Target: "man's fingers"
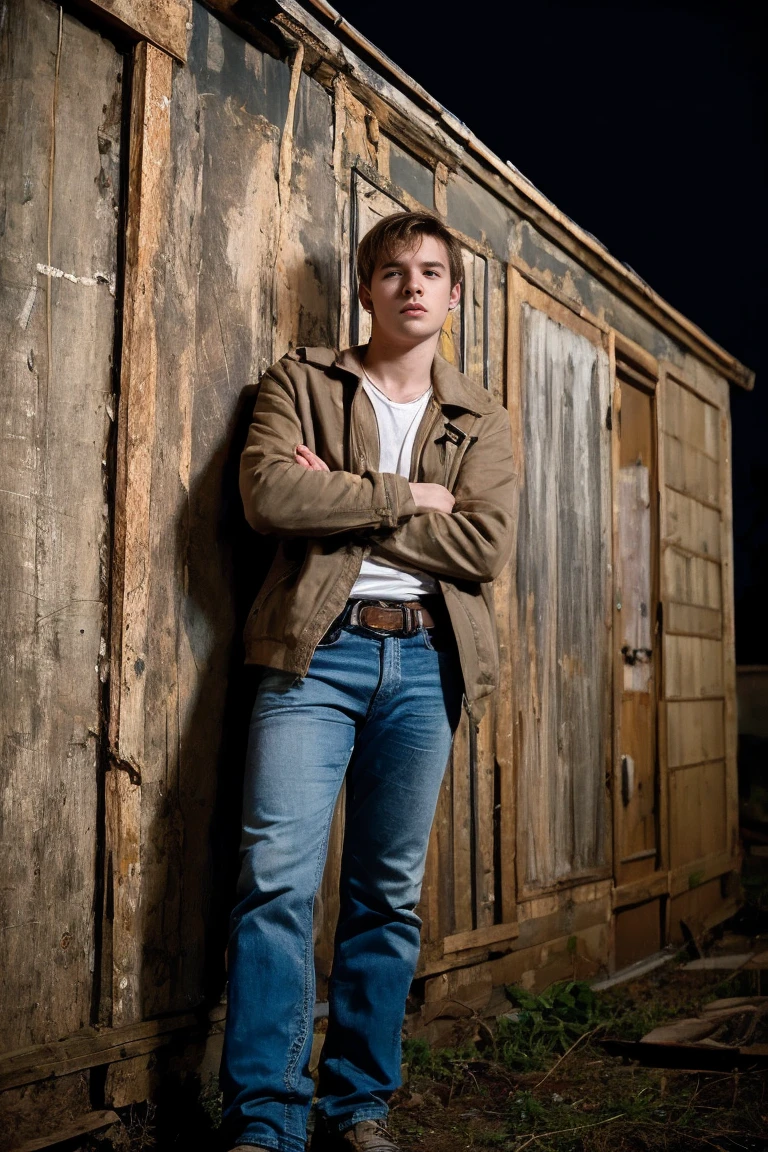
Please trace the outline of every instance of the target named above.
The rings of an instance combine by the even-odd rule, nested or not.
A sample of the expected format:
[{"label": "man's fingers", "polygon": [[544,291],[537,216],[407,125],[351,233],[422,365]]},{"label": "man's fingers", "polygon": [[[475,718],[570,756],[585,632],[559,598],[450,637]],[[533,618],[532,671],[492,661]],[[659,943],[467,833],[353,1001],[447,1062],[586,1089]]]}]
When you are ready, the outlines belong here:
[{"label": "man's fingers", "polygon": [[323,471],[330,471],[327,464],[319,457],[309,449],[306,445],[300,444],[295,450],[296,460],[312,470]]}]

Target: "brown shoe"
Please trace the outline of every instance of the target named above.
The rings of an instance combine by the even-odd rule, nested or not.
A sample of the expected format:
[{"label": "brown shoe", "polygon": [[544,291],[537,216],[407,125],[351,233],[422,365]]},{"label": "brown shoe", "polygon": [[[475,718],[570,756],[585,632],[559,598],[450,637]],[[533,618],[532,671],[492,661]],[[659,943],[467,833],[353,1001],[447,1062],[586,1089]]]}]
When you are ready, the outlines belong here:
[{"label": "brown shoe", "polygon": [[311,1146],[311,1152],[402,1152],[383,1121],[374,1119],[358,1122],[342,1133],[330,1131],[320,1119],[315,1130]]}]

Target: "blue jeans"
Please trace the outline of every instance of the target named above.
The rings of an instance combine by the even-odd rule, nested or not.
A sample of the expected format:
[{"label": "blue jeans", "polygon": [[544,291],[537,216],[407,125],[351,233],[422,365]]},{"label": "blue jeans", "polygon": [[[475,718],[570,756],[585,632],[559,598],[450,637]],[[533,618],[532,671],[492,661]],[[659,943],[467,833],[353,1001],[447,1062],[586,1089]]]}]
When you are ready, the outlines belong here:
[{"label": "blue jeans", "polygon": [[377,635],[349,625],[316,649],[306,678],[269,669],[260,685],[251,722],[244,792],[242,864],[228,950],[228,1013],[222,1065],[225,1122],[234,1143],[254,1144],[285,1152],[303,1152],[313,1086],[308,1067],[312,1044],[315,991],[313,952],[313,901],[322,876],[334,806],[346,774],[347,788],[340,912],[329,992],[329,1022],[320,1065],[319,1111],[340,1131],[361,1120],[387,1116],[387,1100],[400,1083],[400,1040],[405,1002],[418,958],[420,921],[414,910],[419,899],[430,830],[454,732],[460,718],[463,683],[455,647],[437,652],[427,631],[405,638]]}]

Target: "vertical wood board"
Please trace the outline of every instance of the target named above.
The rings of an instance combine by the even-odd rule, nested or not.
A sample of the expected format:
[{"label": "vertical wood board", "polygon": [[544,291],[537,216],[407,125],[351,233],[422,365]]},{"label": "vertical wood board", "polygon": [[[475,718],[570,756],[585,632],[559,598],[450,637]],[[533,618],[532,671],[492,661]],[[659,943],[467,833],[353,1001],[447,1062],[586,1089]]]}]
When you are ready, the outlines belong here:
[{"label": "vertical wood board", "polygon": [[0,135],[3,139],[2,198],[5,230],[0,258],[0,344],[3,426],[0,456],[0,583],[2,594],[0,689],[4,784],[0,812],[1,919],[0,946],[2,1046],[10,1049],[47,1041],[88,1024],[92,1010],[101,708],[100,662],[105,654],[108,521],[105,463],[110,426],[119,186],[122,58],[111,43],[64,13],[59,41],[59,9],[45,0],[20,0],[6,9],[0,54]]}]

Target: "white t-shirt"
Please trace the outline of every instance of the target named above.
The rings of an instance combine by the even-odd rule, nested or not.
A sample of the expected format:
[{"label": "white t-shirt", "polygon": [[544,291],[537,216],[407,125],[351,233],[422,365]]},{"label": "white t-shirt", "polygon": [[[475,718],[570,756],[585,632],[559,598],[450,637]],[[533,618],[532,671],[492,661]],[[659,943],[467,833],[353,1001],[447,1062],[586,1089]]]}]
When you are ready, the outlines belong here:
[{"label": "white t-shirt", "polygon": [[[409,479],[412,452],[417,430],[432,394],[431,388],[414,400],[406,403],[398,403],[391,400],[364,376],[362,385],[373,406],[378,425],[380,452],[378,467],[379,472],[397,473]],[[350,593],[350,598],[409,601],[440,592],[434,577],[425,572],[396,569],[368,557],[363,562],[360,574]]]}]

